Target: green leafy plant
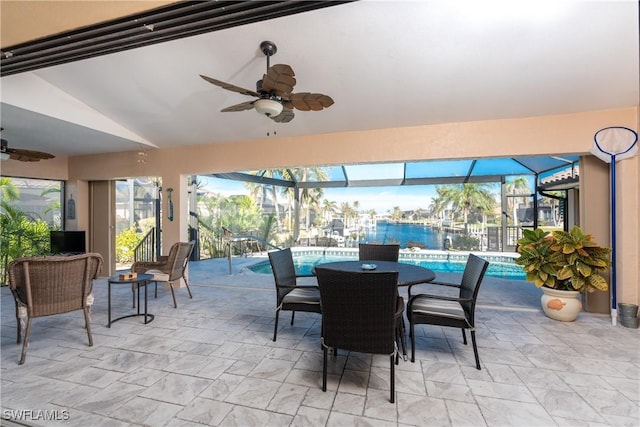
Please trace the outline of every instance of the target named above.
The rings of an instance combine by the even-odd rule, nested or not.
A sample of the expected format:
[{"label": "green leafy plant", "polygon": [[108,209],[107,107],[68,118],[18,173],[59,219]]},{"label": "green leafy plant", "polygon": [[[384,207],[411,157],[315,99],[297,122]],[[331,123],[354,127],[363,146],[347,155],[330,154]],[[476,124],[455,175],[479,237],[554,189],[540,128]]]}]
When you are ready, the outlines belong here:
[{"label": "green leafy plant", "polygon": [[454,237],[453,243],[453,247],[459,250],[478,250],[480,247],[480,240],[477,238],[467,234],[462,235],[458,235]]},{"label": "green leafy plant", "polygon": [[45,255],[49,253],[49,237],[50,229],[47,223],[40,219],[34,218],[14,206],[5,205],[0,213],[0,260],[1,280],[3,284],[7,284],[7,267],[10,262],[19,257]]},{"label": "green leafy plant", "polygon": [[116,261],[119,263],[128,263],[133,262],[133,251],[142,239],[143,235],[136,232],[136,228],[133,227],[123,231],[116,236]]},{"label": "green leafy plant", "polygon": [[592,235],[584,233],[578,226],[574,226],[569,232],[558,230],[549,232],[542,229],[528,230],[523,230],[523,237],[519,239],[517,251],[521,256],[515,260],[516,264],[521,265],[526,273],[526,280],[532,282],[538,287],[546,287],[562,290],[585,291],[592,292],[596,290],[606,291],[608,287],[607,281],[600,273],[606,271],[610,265],[609,255],[612,249],[599,246],[593,239]]}]

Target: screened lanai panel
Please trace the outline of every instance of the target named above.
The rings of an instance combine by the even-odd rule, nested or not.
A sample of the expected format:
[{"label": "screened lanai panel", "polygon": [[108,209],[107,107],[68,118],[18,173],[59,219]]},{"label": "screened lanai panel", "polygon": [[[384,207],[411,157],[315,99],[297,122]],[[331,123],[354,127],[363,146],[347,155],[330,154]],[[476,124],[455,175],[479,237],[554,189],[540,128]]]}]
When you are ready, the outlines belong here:
[{"label": "screened lanai panel", "polygon": [[219,174],[212,174],[216,177],[292,187],[296,185],[303,187],[339,187],[354,186],[358,187],[399,185],[474,182],[491,182],[499,180],[500,176],[540,175],[544,176],[562,169],[577,167],[579,159],[576,155],[532,157],[446,160],[436,160],[409,162],[360,164],[298,168],[271,169]]},{"label": "screened lanai panel", "polygon": [[494,159],[481,159],[477,160],[471,172],[471,176],[487,176],[491,175],[495,176],[498,175],[502,176],[515,175],[525,175],[533,173],[532,171],[519,163],[510,158],[498,158]]},{"label": "screened lanai panel", "polygon": [[448,177],[466,177],[473,163],[473,160],[439,160],[436,161],[410,162],[406,163],[406,178],[409,179],[429,178]]},{"label": "screened lanai panel", "polygon": [[397,180],[401,182],[404,177],[404,163],[385,163],[383,164],[377,163],[375,164],[344,165],[348,182],[349,181],[382,180]]},{"label": "screened lanai panel", "polygon": [[308,169],[311,171],[315,169],[319,173],[307,173],[307,182],[318,182],[322,181],[337,182],[342,182],[346,181],[346,177],[342,166],[324,166],[322,167],[313,167]]},{"label": "screened lanai panel", "polygon": [[569,155],[565,156],[553,156],[531,157],[524,157],[515,159],[515,160],[528,168],[535,173],[540,173],[548,171],[571,166],[579,161],[579,157],[574,155]]}]

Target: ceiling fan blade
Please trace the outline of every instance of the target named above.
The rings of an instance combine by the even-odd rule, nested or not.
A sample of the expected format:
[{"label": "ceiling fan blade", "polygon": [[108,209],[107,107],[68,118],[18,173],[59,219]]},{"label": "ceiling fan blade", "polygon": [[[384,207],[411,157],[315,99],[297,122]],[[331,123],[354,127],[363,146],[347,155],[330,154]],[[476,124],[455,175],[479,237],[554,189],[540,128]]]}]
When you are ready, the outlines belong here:
[{"label": "ceiling fan blade", "polygon": [[292,121],[295,116],[294,112],[290,109],[284,108],[282,112],[278,115],[270,118],[275,122],[280,123],[287,123],[291,121]]},{"label": "ceiling fan blade", "polygon": [[239,93],[244,95],[251,96],[259,97],[260,96],[257,92],[227,83],[204,75],[199,76],[210,83],[227,90]]},{"label": "ceiling fan blade", "polygon": [[289,102],[297,109],[303,111],[319,111],[325,108],[327,108],[334,104],[334,102],[332,98],[326,95],[315,93],[302,92],[300,93],[291,94],[288,98]]},{"label": "ceiling fan blade", "polygon": [[276,96],[283,97],[288,97],[296,83],[295,75],[293,70],[289,65],[283,64],[275,64],[267,69],[267,73],[263,75],[262,84],[262,89],[267,92],[271,93],[275,93]]},{"label": "ceiling fan blade", "polygon": [[242,111],[249,110],[254,108],[253,103],[254,105],[255,100],[253,101],[248,101],[238,104],[227,107],[221,110],[221,112],[237,112]]},{"label": "ceiling fan blade", "polygon": [[37,161],[50,159],[56,157],[53,155],[48,153],[23,149],[16,149],[8,148],[6,152],[10,155],[10,159],[15,160],[27,162],[37,162]]}]

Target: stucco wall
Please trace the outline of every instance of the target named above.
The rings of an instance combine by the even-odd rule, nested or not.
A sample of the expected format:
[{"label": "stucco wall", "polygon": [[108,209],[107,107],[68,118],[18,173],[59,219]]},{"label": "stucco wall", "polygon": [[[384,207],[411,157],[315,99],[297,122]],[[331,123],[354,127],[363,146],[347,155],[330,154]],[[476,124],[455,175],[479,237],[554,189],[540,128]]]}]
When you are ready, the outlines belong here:
[{"label": "stucco wall", "polygon": [[68,158],[63,156],[44,161],[34,162],[23,162],[15,160],[4,160],[0,162],[0,175],[6,176],[45,179],[68,180],[69,167]]},{"label": "stucco wall", "polygon": [[294,138],[278,137],[218,144],[214,141],[205,145],[148,151],[145,164],[139,164],[137,152],[116,153],[106,155],[69,158],[69,175],[71,179],[107,179],[115,177],[127,177],[132,175],[149,176],[168,174],[194,174],[256,169],[274,167],[418,160],[560,154],[587,154],[596,132],[605,127],[614,125],[627,126],[635,130],[637,122],[637,108],[628,108],[563,115],[436,125],[317,135]]}]

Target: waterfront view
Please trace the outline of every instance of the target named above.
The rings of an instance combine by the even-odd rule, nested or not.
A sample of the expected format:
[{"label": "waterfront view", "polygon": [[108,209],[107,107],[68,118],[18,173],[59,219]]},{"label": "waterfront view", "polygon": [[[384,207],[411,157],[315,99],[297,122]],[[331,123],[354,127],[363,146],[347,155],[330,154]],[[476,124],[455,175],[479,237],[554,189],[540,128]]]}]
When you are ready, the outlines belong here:
[{"label": "waterfront view", "polygon": [[408,248],[417,244],[426,249],[443,249],[444,245],[444,241],[447,234],[443,231],[439,231],[429,226],[420,224],[397,223],[386,221],[378,221],[375,228],[368,228],[364,229],[364,236],[361,240],[365,242],[377,242],[385,244],[392,243],[398,243],[403,248]]},{"label": "waterfront view", "polygon": [[[226,174],[224,178],[198,176],[193,179],[197,222],[191,226],[197,229],[202,257],[224,257],[225,249],[220,230],[224,228],[231,231],[234,235],[251,239],[254,243],[249,247],[235,248],[235,253],[262,248],[305,246],[355,248],[360,242],[379,243],[397,243],[403,249],[512,252],[524,226],[532,226],[533,217],[532,178],[525,176],[508,176],[504,182],[469,182],[449,184],[417,185],[388,185],[357,187],[321,186],[336,168],[317,168],[258,171],[242,174]],[[559,200],[543,197],[537,201],[539,224],[560,228],[563,218]],[[286,182],[318,182],[318,187],[294,188]]]}]

